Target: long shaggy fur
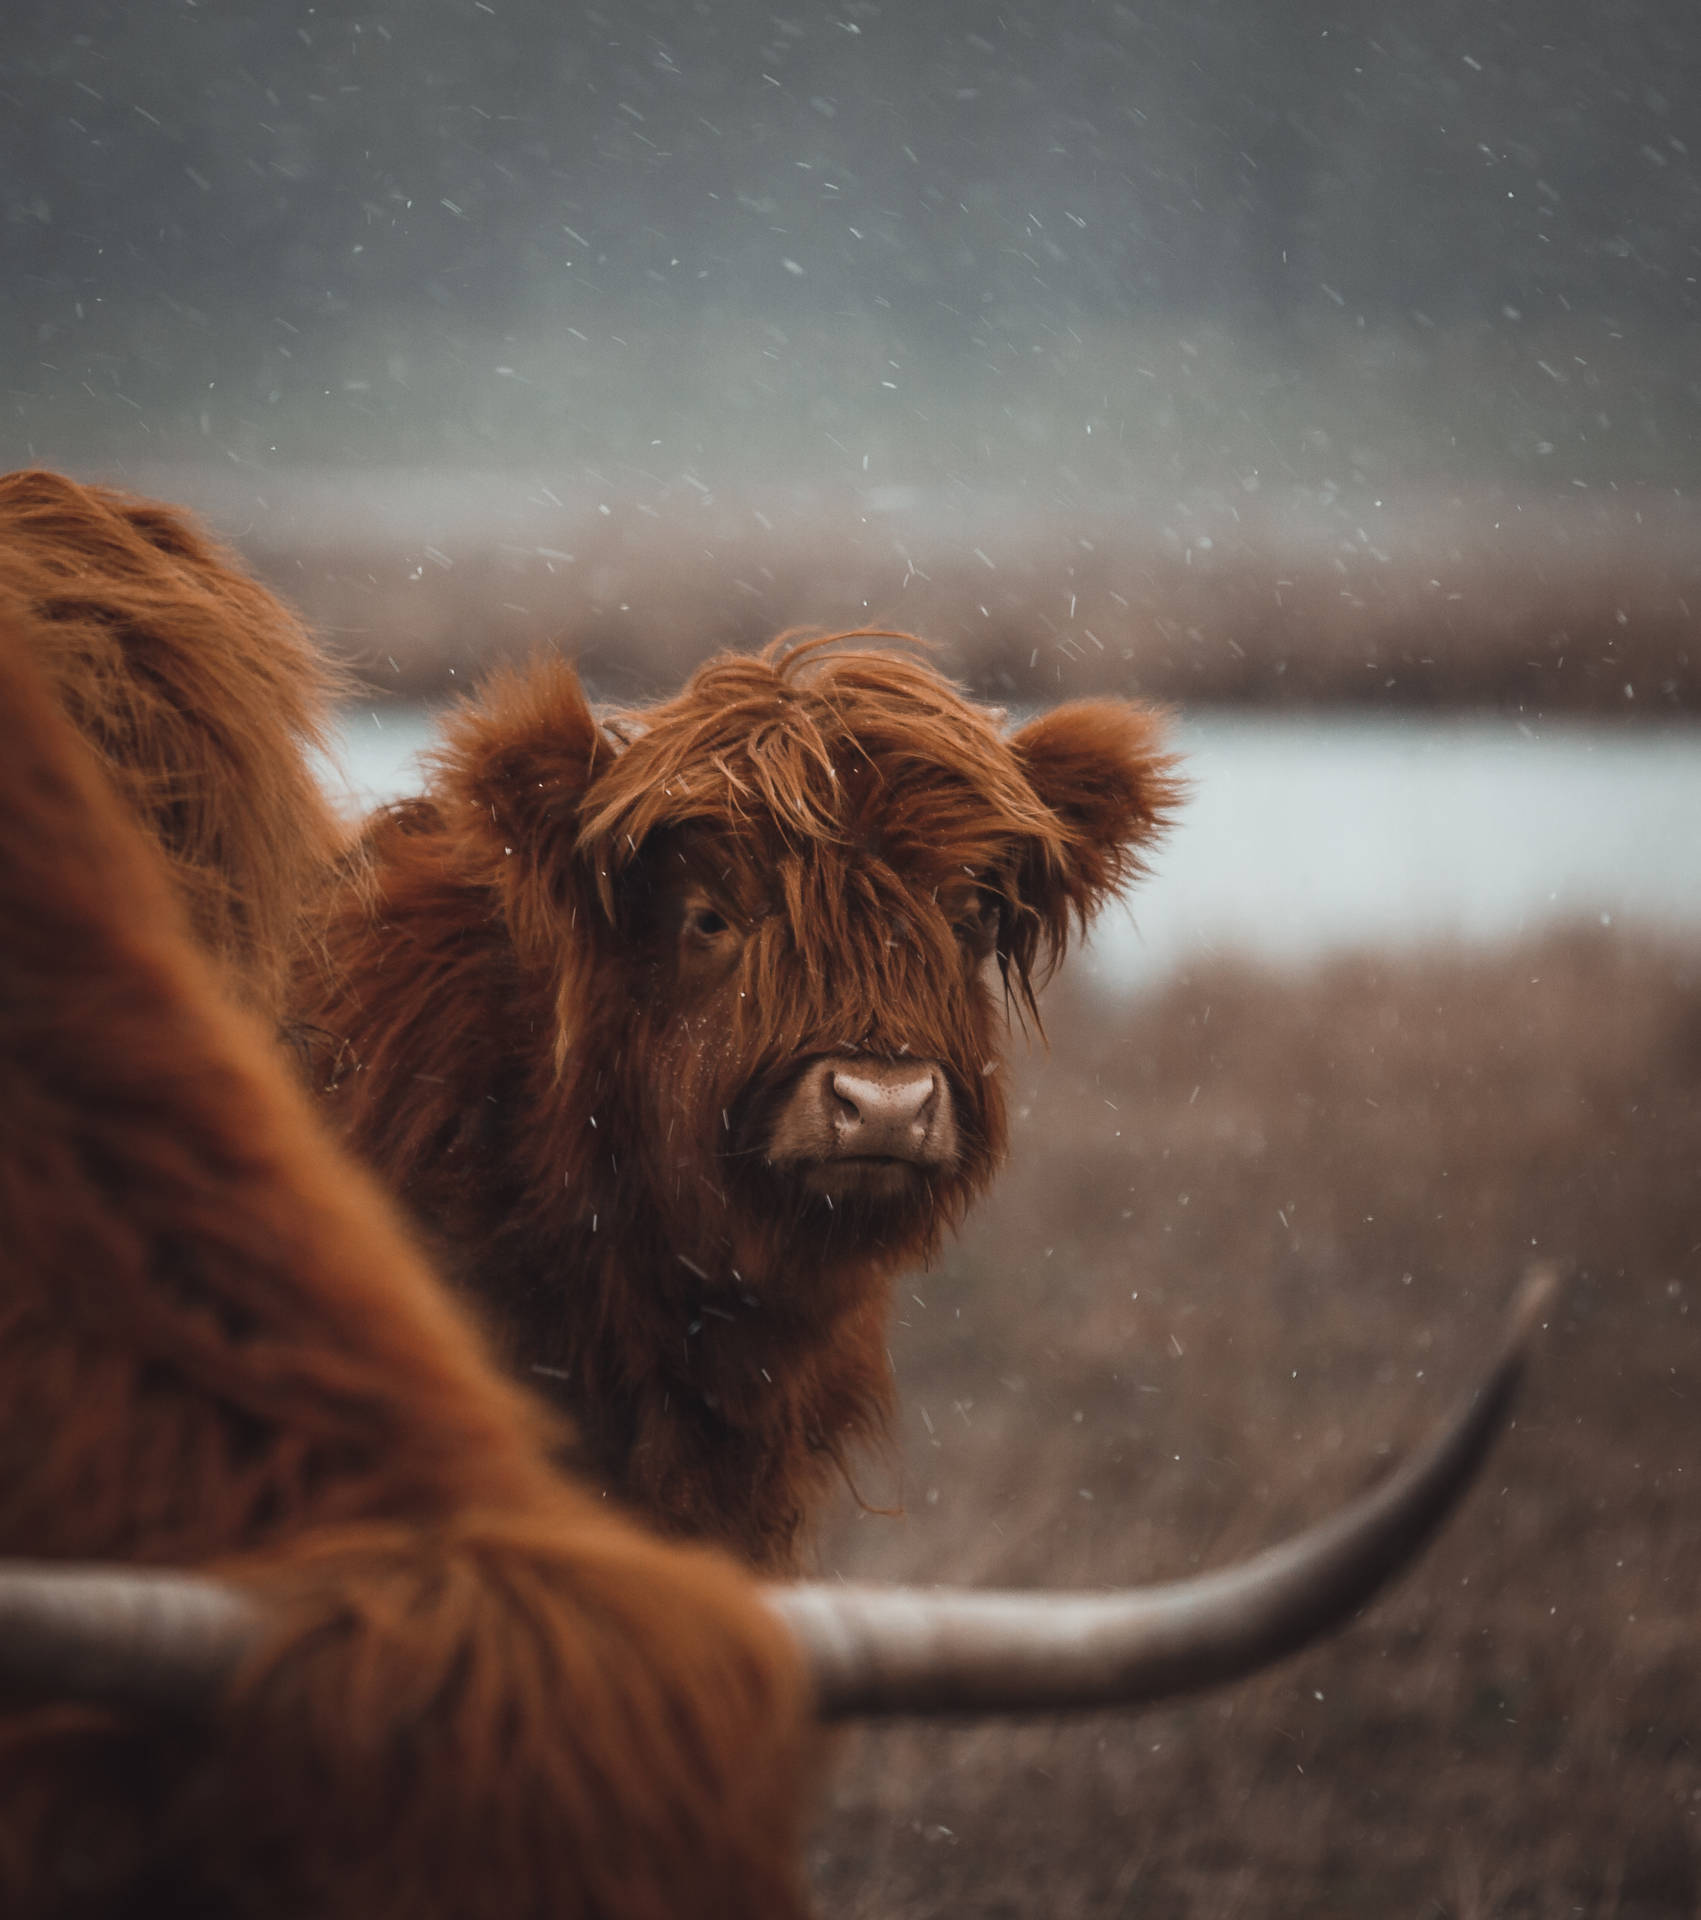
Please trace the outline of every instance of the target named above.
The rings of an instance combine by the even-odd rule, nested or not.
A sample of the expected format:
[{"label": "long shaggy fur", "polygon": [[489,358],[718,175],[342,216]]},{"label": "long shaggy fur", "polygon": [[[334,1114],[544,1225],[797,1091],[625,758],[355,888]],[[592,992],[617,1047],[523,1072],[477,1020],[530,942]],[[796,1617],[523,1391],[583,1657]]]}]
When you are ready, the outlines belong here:
[{"label": "long shaggy fur", "polygon": [[[300,999],[305,1016],[337,1042],[328,1074],[348,1138],[442,1238],[517,1369],[551,1390],[575,1420],[584,1467],[664,1526],[723,1541],[759,1564],[788,1565],[812,1508],[851,1446],[882,1424],[890,1389],[884,1330],[891,1275],[930,1254],[995,1168],[1006,1138],[998,1065],[1009,999],[1024,1005],[1079,923],[1134,874],[1178,795],[1155,716],[1117,701],[1066,706],[1012,733],[911,653],[870,650],[863,634],[712,661],[674,699],[597,719],[571,669],[555,658],[497,676],[446,724],[426,795],[375,816],[322,925]],[[774,1162],[772,1121],[808,1061],[845,1055],[938,1062],[948,1080],[958,1153],[904,1196],[823,1199]]]},{"label": "long shaggy fur", "polygon": [[277,1625],[209,1730],[174,1733],[72,1709],[0,1713],[0,1911],[9,1916],[285,1916],[332,1920],[790,1915],[801,1910],[795,1868],[806,1705],[789,1643],[731,1564],[643,1536],[548,1466],[558,1437],[533,1402],[500,1377],[373,1185],[323,1139],[266,1032],[235,1006],[190,938],[166,871],[38,667],[40,602],[0,599],[0,1556],[85,1557],[211,1569],[240,1582],[271,1608]]},{"label": "long shaggy fur", "polygon": [[191,925],[237,995],[268,1019],[281,1020],[298,915],[346,838],[309,766],[308,751],[322,746],[337,678],[301,626],[184,515],[43,471],[0,475],[0,587],[19,605],[21,633],[67,711],[165,855]]}]

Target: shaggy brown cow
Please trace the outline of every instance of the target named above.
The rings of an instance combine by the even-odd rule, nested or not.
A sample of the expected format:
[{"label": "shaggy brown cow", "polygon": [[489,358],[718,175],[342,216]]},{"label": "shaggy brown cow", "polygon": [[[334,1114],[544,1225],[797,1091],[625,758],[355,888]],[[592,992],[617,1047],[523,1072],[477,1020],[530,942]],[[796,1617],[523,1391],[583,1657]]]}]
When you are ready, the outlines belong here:
[{"label": "shaggy brown cow", "polygon": [[310,768],[308,750],[323,747],[330,704],[341,683],[297,622],[183,514],[36,470],[0,476],[0,587],[18,602],[20,630],[67,711],[167,857],[194,931],[240,997],[275,1024],[283,1018],[290,957],[303,904],[347,839]]},{"label": "shaggy brown cow", "polygon": [[26,656],[34,614],[0,603],[0,1554],[215,1566],[263,1605],[270,1627],[209,1731],[60,1705],[0,1715],[0,1910],[12,1920],[100,1915],[431,1917],[785,1915],[802,1910],[796,1868],[808,1696],[791,1640],[730,1563],[644,1537],[549,1468],[554,1437],[535,1403],[500,1378],[371,1183],[323,1141],[268,1036],[222,996],[184,932],[160,867]]},{"label": "shaggy brown cow", "polygon": [[1008,1000],[1030,1009],[1035,981],[1090,914],[1137,872],[1178,791],[1153,715],[1109,700],[1058,708],[1011,733],[915,657],[843,647],[859,634],[711,661],[671,700],[597,719],[571,669],[553,658],[499,676],[446,722],[426,795],[376,815],[334,901],[299,1006],[339,1047],[335,1092],[347,1137],[448,1244],[456,1268],[492,1313],[510,1359],[574,1414],[587,1468],[664,1526],[728,1543],[758,1564],[787,1565],[812,1505],[852,1444],[879,1426],[889,1401],[886,1313],[893,1272],[927,1257],[993,1171],[1006,1139],[999,1062]]}]

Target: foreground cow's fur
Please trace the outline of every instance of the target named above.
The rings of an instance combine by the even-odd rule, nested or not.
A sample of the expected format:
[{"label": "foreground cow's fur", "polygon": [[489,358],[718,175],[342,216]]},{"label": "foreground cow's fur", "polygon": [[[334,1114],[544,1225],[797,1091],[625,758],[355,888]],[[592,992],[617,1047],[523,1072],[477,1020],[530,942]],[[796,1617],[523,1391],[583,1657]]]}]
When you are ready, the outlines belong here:
[{"label": "foreground cow's fur", "polygon": [[1116,701],[1063,707],[1011,733],[913,656],[802,645],[710,662],[673,700],[597,720],[570,668],[553,660],[500,676],[447,723],[426,796],[374,817],[322,931],[300,1009],[334,1043],[336,1095],[348,1137],[449,1244],[516,1364],[574,1413],[590,1468],[664,1525],[730,1542],[757,1562],[783,1563],[833,1467],[886,1411],[888,1285],[898,1267],[926,1258],[992,1172],[1005,1146],[1000,1053],[1008,998],[1030,1003],[1036,973],[1061,955],[1070,932],[1135,873],[1175,794],[1153,716]]},{"label": "foreground cow's fur", "polygon": [[370,1183],[324,1142],[264,1032],[231,1004],[187,936],[160,864],[29,659],[33,610],[0,600],[0,1555],[216,1566],[262,1599],[275,1625],[212,1729],[190,1733],[70,1707],[0,1713],[0,1910],[12,1920],[51,1916],[297,1916],[336,1920],[780,1914],[801,1910],[794,1870],[805,1703],[793,1650],[741,1575],[705,1552],[654,1543],[551,1473],[544,1417],[497,1375]]},{"label": "foreground cow's fur", "polygon": [[68,713],[165,854],[192,928],[240,997],[274,1023],[281,1020],[299,914],[346,838],[310,769],[307,751],[321,747],[336,678],[297,621],[180,513],[43,472],[0,476],[0,588],[16,602],[16,626]]}]

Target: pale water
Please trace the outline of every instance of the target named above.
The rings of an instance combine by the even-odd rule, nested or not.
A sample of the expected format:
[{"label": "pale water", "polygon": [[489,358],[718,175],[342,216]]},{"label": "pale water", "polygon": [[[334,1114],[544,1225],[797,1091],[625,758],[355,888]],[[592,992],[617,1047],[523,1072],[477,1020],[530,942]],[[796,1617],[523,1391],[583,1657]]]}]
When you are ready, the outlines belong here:
[{"label": "pale water", "polygon": [[[1204,951],[1244,951],[1284,962],[1301,962],[1343,947],[1444,939],[1496,943],[1559,921],[1618,921],[1701,934],[1701,730],[1690,726],[1628,728],[1520,723],[1501,719],[1217,716],[1188,721],[1178,732],[1194,790],[1181,821],[1128,910],[1107,914],[1090,949],[1094,969],[1117,982],[1148,978]],[[359,805],[414,790],[432,716],[423,709],[347,714],[343,734],[344,784]]]}]

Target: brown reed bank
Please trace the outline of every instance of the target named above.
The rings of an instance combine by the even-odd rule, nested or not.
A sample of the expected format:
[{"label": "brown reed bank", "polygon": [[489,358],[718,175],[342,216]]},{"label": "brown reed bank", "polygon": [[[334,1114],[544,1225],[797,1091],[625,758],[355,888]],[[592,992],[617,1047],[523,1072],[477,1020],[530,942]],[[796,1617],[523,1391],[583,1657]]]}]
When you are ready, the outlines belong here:
[{"label": "brown reed bank", "polygon": [[671,684],[714,648],[755,644],[788,627],[896,626],[939,642],[942,662],[989,697],[1030,703],[1111,689],[1191,703],[1488,707],[1534,713],[1673,714],[1701,709],[1701,510],[1677,495],[1581,489],[1532,494],[1223,493],[1075,503],[1039,495],[1005,500],[902,488],[721,494],[681,481],[606,496],[503,475],[273,476],[234,484],[179,470],[144,477],[150,488],[203,507],[379,693],[419,698],[465,682],[487,662],[553,643],[579,658],[598,687],[621,699]]}]

